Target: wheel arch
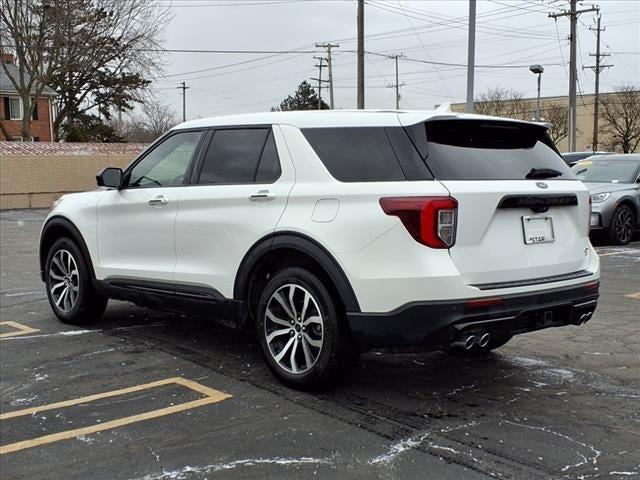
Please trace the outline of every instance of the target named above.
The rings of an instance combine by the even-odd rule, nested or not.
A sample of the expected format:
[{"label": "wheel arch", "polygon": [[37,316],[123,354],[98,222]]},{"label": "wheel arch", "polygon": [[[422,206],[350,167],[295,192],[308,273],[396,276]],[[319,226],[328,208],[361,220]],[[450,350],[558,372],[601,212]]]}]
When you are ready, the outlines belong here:
[{"label": "wheel arch", "polygon": [[346,311],[351,312],[360,312],[360,307],[352,287],[344,271],[332,255],[316,241],[306,235],[295,232],[279,232],[263,238],[254,244],[246,254],[241,263],[235,278],[233,294],[234,299],[243,301],[245,309],[243,322],[248,322],[251,318],[252,295],[251,288],[255,277],[272,262],[283,265],[294,265],[298,262],[315,267],[322,276],[331,283],[330,287],[334,289]]},{"label": "wheel arch", "polygon": [[615,207],[616,209],[621,206],[626,206],[630,208],[634,214],[636,219],[636,223],[639,219],[639,213],[638,208],[636,204],[631,197],[625,196],[618,200]]},{"label": "wheel arch", "polygon": [[95,273],[89,251],[80,231],[67,217],[55,216],[47,220],[41,232],[39,243],[39,262],[41,279],[44,281],[44,273],[46,260],[50,249],[58,238],[65,237],[69,237],[77,244],[83,255],[86,263],[88,267],[91,279],[95,280]]}]

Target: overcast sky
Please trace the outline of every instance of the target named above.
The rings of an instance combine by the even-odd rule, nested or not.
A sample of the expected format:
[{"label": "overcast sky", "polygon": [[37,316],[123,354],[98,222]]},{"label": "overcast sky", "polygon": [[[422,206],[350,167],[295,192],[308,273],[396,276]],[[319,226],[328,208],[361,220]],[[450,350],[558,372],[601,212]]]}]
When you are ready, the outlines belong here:
[{"label": "overcast sky", "polygon": [[[166,28],[165,48],[172,50],[315,50],[315,42],[335,42],[341,46],[334,51],[335,108],[356,108],[356,0],[159,0],[170,6],[174,16]],[[419,61],[466,64],[468,0],[437,1],[433,0],[367,0],[365,7],[365,50],[385,54],[402,53],[406,57],[399,62],[400,81],[407,84],[401,88],[401,108],[430,109],[443,102],[464,102],[466,94],[466,67],[427,64]],[[568,0],[477,0],[476,65],[492,65],[501,68],[475,68],[475,95],[494,87],[513,88],[532,98],[536,95],[536,79],[526,66],[535,63],[543,65],[542,96],[565,95],[568,90],[569,20],[565,16],[555,21],[547,15],[568,8]],[[181,92],[176,87],[183,81],[187,82],[187,118],[267,110],[295,91],[299,83],[318,75],[313,53],[274,54],[202,53],[167,53],[164,77],[153,82],[158,96],[181,113]],[[602,0],[598,3],[606,31],[602,33],[602,52],[612,54],[604,60],[614,65],[601,74],[601,91],[609,91],[623,82],[640,83],[640,0]],[[394,60],[369,53],[365,62],[367,108],[395,108],[394,90],[386,86],[394,82]],[[593,64],[596,40],[595,33],[587,28],[594,24],[595,12],[580,15],[578,26],[578,46],[579,90],[586,94],[594,92],[594,73],[581,67]],[[589,8],[591,3],[579,2],[579,8]]]}]

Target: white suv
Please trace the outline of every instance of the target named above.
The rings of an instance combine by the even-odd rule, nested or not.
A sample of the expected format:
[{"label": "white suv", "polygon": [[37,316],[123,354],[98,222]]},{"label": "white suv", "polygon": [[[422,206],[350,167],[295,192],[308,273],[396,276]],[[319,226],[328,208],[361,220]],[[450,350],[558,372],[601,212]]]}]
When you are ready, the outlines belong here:
[{"label": "white suv", "polygon": [[362,347],[421,345],[434,349],[452,347],[470,352],[491,350],[505,344],[513,335],[550,327],[582,324],[591,318],[598,299],[599,260],[589,241],[589,195],[586,186],[576,180],[539,124],[472,115],[432,112],[342,111],[251,114],[198,120],[179,125],[149,147],[126,170],[107,168],[97,175],[99,190],[63,196],[54,206],[43,227],[40,243],[40,264],[52,309],[63,322],[85,323],[101,316],[109,298],[229,319],[256,330],[270,368],[283,382],[300,387],[322,386],[340,377],[352,364]]}]

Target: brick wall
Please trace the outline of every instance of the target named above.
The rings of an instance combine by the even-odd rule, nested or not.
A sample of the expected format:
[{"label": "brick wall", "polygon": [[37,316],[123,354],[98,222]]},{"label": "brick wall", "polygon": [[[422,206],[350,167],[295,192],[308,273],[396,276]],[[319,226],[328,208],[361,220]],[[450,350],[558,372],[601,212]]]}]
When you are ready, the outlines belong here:
[{"label": "brick wall", "polygon": [[[51,115],[49,98],[43,97],[37,99],[38,120],[31,120],[31,137],[38,137],[40,142],[52,142],[51,133],[50,115]],[[3,124],[11,136],[21,136],[21,120],[7,120],[8,112],[1,111],[0,115]],[[5,105],[4,97],[0,97],[0,109],[5,110]],[[0,141],[6,140],[1,130],[0,132]]]},{"label": "brick wall", "polygon": [[96,144],[22,143],[0,141],[0,209],[37,208],[49,208],[52,202],[65,193],[84,191],[96,188],[95,177],[96,173],[107,166],[126,167],[147,145],[137,144]]}]

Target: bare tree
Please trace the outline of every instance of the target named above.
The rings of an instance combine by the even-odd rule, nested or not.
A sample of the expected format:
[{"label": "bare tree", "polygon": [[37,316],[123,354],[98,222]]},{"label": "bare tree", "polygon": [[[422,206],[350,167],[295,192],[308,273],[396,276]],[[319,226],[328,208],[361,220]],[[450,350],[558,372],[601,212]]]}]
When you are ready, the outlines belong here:
[{"label": "bare tree", "polygon": [[176,114],[170,107],[155,99],[151,98],[143,103],[140,110],[140,114],[130,116],[123,128],[122,134],[129,142],[148,143],[154,140],[179,123]]},{"label": "bare tree", "polygon": [[150,83],[145,77],[157,73],[161,65],[160,58],[163,29],[170,19],[169,9],[158,0],[64,0],[67,4],[67,21],[60,27],[68,40],[61,52],[61,67],[53,80],[53,85],[60,94],[57,100],[57,116],[54,122],[54,132],[57,138],[64,123],[73,123],[75,117],[96,109],[100,116],[109,119],[113,111],[130,110],[135,102],[139,102],[141,93]]},{"label": "bare tree", "polygon": [[548,129],[548,133],[551,139],[554,143],[557,146],[560,141],[567,137],[568,133],[568,108],[557,103],[549,103],[542,108],[542,116],[545,122],[550,123],[551,127]]},{"label": "bare tree", "polygon": [[630,84],[626,84],[618,87],[614,90],[613,94],[601,97],[602,112],[602,116],[605,121],[601,131],[608,136],[608,145],[614,149],[620,148],[625,153],[635,153],[640,143],[640,87]]},{"label": "bare tree", "polygon": [[59,139],[62,125],[73,123],[74,119],[93,113],[108,119],[112,112],[128,110],[139,98],[139,93],[151,83],[146,77],[158,72],[160,67],[162,32],[170,17],[168,7],[160,0],[2,0],[1,19],[1,53],[15,53],[19,75],[13,75],[4,67],[23,100],[25,111],[23,118],[23,136],[28,136],[29,122],[34,106],[30,99],[41,93],[46,84],[59,92],[56,99],[57,115],[53,123],[55,139]]},{"label": "bare tree", "polygon": [[[30,138],[30,120],[33,114],[37,98],[50,81],[59,65],[59,48],[63,40],[55,27],[60,20],[61,9],[58,7],[63,0],[2,0],[0,11],[0,55],[11,54],[16,58],[17,73],[4,61],[0,62],[4,71],[21,99],[23,107],[21,129],[21,136],[25,139]],[[6,130],[2,125],[2,132]]]},{"label": "bare tree", "polygon": [[474,102],[474,112],[485,115],[505,117],[519,119],[529,119],[530,115],[522,93],[511,89],[498,88],[490,89],[485,93],[481,94]]}]

